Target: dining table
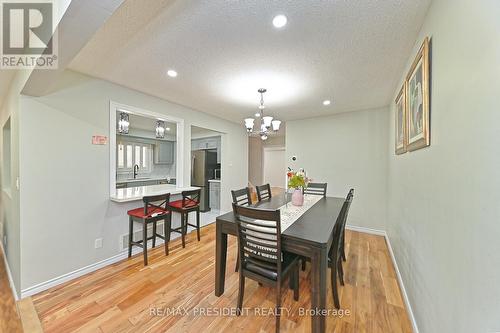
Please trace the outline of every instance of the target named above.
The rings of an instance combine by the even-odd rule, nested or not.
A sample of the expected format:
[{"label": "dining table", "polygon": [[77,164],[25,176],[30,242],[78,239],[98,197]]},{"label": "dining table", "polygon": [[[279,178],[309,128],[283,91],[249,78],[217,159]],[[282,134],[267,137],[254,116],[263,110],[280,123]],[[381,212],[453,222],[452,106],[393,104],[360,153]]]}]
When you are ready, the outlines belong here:
[{"label": "dining table", "polygon": [[[301,212],[297,213],[293,221],[289,221],[285,229],[282,222],[281,242],[282,250],[309,258],[311,263],[311,312],[310,310],[312,327],[311,332],[317,333],[326,331],[326,315],[329,313],[326,308],[327,286],[328,253],[333,241],[333,228],[340,214],[345,198],[317,196],[314,201]],[[224,293],[227,251],[227,235],[237,236],[237,220],[233,212],[229,212],[216,218],[216,234],[215,295],[220,296]],[[267,210],[273,210],[280,209],[283,222],[283,214],[288,211],[291,204],[290,199],[290,194],[285,193],[250,205],[250,207]]]}]

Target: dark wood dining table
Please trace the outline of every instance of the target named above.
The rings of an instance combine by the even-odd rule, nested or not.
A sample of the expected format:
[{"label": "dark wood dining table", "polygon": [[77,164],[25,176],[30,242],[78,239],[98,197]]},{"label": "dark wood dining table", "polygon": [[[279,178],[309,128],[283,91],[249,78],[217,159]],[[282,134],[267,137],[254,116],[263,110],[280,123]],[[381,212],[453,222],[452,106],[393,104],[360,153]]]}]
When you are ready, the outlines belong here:
[{"label": "dark wood dining table", "polygon": [[[335,223],[343,205],[345,198],[329,197],[324,197],[314,204],[282,233],[282,250],[310,258],[311,264],[311,309],[313,313],[312,320],[312,333],[325,332],[326,319],[325,317],[327,290],[328,251],[332,243],[332,233]],[[220,216],[216,220],[216,255],[215,296],[221,296],[224,292],[227,250],[227,235],[237,235],[237,225],[233,211]],[[279,209],[290,199],[284,195],[278,195],[250,206],[262,209]]]}]

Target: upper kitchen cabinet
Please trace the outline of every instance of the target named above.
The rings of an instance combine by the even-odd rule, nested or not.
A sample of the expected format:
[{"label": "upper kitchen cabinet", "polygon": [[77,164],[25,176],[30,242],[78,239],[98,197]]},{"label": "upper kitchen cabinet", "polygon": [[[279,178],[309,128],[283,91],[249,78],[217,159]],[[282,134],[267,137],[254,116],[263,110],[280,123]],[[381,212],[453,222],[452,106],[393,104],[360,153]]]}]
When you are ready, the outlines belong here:
[{"label": "upper kitchen cabinet", "polygon": [[154,163],[157,164],[173,164],[174,162],[174,158],[175,142],[169,141],[157,141],[154,147]]},{"label": "upper kitchen cabinet", "polygon": [[217,163],[221,163],[220,159],[221,157],[221,138],[220,136],[216,136],[214,137],[210,137],[195,139],[192,140],[192,150],[211,149],[216,149],[217,151]]}]

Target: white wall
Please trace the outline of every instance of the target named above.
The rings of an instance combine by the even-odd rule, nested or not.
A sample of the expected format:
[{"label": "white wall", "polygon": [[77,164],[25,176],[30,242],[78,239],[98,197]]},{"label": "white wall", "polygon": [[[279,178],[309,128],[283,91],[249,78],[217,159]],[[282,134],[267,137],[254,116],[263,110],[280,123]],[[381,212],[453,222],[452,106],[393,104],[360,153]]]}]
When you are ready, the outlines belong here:
[{"label": "white wall", "polygon": [[[222,133],[222,163],[223,175],[221,194],[222,210],[230,210],[230,189],[244,187],[247,181],[247,136],[240,125],[153,97],[104,81],[95,79],[72,72],[66,72],[57,90],[50,95],[38,98],[22,97],[20,116],[21,203],[23,215],[21,221],[23,231],[21,236],[22,256],[22,290],[39,283],[119,254],[119,237],[127,233],[128,223],[126,210],[140,206],[141,202],[122,204],[111,202],[109,198],[109,145],[101,146],[91,145],[91,135],[109,135],[109,100],[159,113],[185,119],[185,151],[189,152],[191,143],[190,132],[191,125],[202,126]],[[95,238],[103,238],[103,248],[94,250]],[[184,172],[184,184],[189,184],[190,172]],[[190,154],[185,154],[184,166],[189,167]]]},{"label": "white wall", "polygon": [[[355,198],[351,208],[348,224],[377,229],[384,229],[386,220],[387,169],[387,160],[388,122],[389,116],[387,108],[345,113],[331,116],[286,122],[286,145],[287,165],[296,170],[304,167],[308,176],[317,182],[328,182],[328,195],[345,197],[350,187],[355,188]],[[297,155],[297,161],[292,162],[291,157]]]},{"label": "white wall", "polygon": [[[401,76],[401,83],[425,36],[432,37],[431,138],[430,147],[400,156],[394,156],[394,107],[388,123],[391,129],[390,144],[388,200],[389,204],[387,229],[420,332],[500,332],[500,162],[500,18],[500,2],[493,0],[435,0],[430,8],[405,71]],[[394,98],[400,88],[395,86]]]},{"label": "white wall", "polygon": [[[12,279],[18,294],[21,286],[21,254],[20,241],[21,235],[20,212],[20,203],[19,192],[16,186],[16,180],[19,174],[19,94],[30,73],[29,69],[17,72],[13,79],[0,109],[0,131],[2,131],[0,147],[3,147],[3,127],[6,122],[10,118],[11,127],[10,132],[11,141],[10,152],[10,176],[2,177],[4,181],[9,182],[10,191],[2,191],[1,196],[0,228],[2,236],[2,240],[10,270],[12,275]],[[6,236],[7,243],[3,243],[3,236]],[[3,151],[1,156],[3,164]]]}]

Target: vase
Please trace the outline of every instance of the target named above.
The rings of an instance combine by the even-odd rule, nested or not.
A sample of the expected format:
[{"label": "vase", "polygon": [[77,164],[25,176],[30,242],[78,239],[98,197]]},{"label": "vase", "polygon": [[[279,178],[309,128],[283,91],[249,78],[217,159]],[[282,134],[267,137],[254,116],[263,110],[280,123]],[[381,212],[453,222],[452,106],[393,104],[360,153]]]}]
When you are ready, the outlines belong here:
[{"label": "vase", "polygon": [[292,194],[292,198],[291,200],[293,205],[298,206],[302,206],[304,202],[304,197],[303,193],[301,189],[295,189],[293,193]]}]

